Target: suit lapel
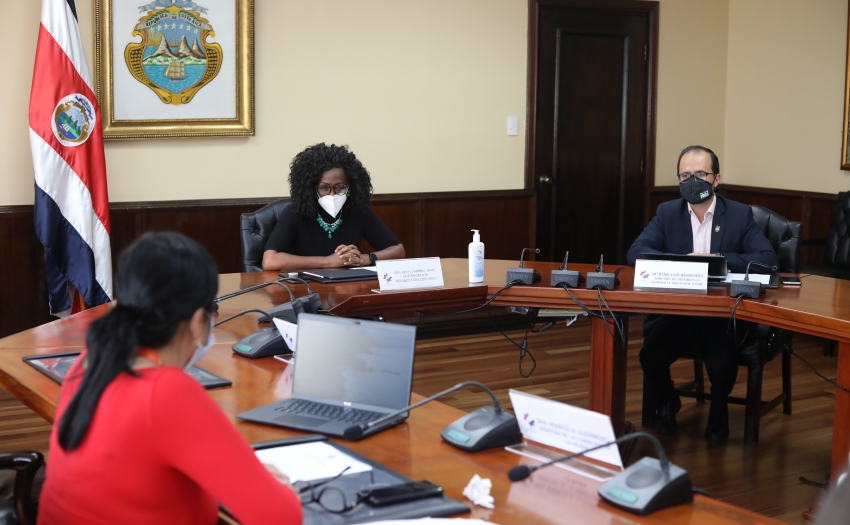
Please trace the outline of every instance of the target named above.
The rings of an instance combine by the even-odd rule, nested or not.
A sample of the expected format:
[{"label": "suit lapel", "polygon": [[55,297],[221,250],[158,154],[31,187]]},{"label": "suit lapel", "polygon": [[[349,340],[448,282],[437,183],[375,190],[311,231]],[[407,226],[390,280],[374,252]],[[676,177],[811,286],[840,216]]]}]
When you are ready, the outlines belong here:
[{"label": "suit lapel", "polygon": [[725,205],[718,195],[715,196],[716,202],[714,214],[712,221],[712,225],[710,249],[711,253],[719,253],[723,235],[725,232],[725,223],[726,219],[725,212]]}]

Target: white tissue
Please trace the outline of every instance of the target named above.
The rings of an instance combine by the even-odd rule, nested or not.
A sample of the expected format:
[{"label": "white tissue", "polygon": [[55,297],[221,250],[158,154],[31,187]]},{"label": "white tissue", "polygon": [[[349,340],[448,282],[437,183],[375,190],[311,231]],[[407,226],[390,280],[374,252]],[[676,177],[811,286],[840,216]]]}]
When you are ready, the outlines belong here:
[{"label": "white tissue", "polygon": [[475,474],[463,491],[462,494],[475,504],[490,509],[494,509],[494,498],[490,494],[492,484],[491,480],[481,478],[479,475]]}]

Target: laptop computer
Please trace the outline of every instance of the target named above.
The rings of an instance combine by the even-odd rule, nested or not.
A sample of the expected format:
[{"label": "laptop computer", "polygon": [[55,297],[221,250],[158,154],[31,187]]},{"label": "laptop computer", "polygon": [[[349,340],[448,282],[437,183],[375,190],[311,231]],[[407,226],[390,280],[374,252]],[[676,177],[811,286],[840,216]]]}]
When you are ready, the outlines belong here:
[{"label": "laptop computer", "polygon": [[[416,327],[395,324],[317,315],[304,313],[299,316],[291,397],[238,415],[243,420],[341,437],[345,430],[352,425],[370,422],[410,405]],[[408,418],[405,412],[393,419],[369,429],[364,435],[372,434],[398,424]]]},{"label": "laptop computer", "polygon": [[643,253],[638,257],[641,259],[686,262],[703,262],[708,263],[708,284],[723,284],[727,275],[727,260],[725,256],[719,255],[687,255],[663,253]]}]

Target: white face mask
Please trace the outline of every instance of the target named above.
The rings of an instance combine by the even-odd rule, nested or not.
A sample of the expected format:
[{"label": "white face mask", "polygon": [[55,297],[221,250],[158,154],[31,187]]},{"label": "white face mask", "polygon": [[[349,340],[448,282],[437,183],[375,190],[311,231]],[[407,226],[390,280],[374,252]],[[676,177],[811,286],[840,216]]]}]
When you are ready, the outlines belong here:
[{"label": "white face mask", "polygon": [[335,218],[341,210],[347,199],[347,193],[342,195],[327,195],[318,199],[319,205],[330,215]]},{"label": "white face mask", "polygon": [[207,340],[207,342],[197,348],[190,359],[184,367],[184,370],[188,370],[207,353],[210,348],[215,344],[214,325],[214,317],[211,315],[210,324],[210,328]]}]

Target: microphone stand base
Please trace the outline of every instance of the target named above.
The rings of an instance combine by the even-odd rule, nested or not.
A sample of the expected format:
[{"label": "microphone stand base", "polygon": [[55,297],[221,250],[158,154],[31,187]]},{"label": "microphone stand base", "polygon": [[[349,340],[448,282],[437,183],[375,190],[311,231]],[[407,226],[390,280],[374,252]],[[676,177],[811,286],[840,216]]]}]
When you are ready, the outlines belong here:
[{"label": "microphone stand base", "polygon": [[275,328],[264,328],[249,335],[232,345],[232,350],[238,355],[250,358],[257,358],[291,353],[282,336]]},{"label": "microphone stand base", "polygon": [[657,458],[645,457],[598,487],[598,494],[602,500],[616,507],[636,514],[643,515],[665,508],[693,502],[692,482],[686,470],[669,463],[669,472],[666,477]]},{"label": "microphone stand base", "polygon": [[485,406],[470,413],[452,423],[440,432],[442,439],[451,445],[462,450],[470,452],[516,444],[522,442],[522,436],[515,416],[504,411],[497,412],[493,406]]}]

